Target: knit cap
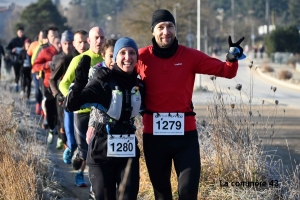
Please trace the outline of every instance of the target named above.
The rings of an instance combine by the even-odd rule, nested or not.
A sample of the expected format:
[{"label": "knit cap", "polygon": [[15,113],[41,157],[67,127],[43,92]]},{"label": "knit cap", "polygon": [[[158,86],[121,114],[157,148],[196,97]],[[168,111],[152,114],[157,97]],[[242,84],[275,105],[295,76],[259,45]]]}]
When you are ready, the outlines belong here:
[{"label": "knit cap", "polygon": [[74,37],[74,35],[70,30],[66,30],[62,33],[61,38],[61,42],[69,42],[73,41]]},{"label": "knit cap", "polygon": [[152,30],[152,33],[154,28],[158,23],[163,22],[167,22],[165,21],[171,22],[176,26],[175,20],[173,16],[168,10],[163,9],[159,9],[155,11],[154,12],[152,16],[151,32]]},{"label": "knit cap", "polygon": [[128,37],[123,37],[119,39],[118,39],[114,47],[113,59],[116,63],[116,57],[118,53],[120,50],[121,49],[125,47],[131,47],[135,50],[137,55],[138,55],[138,48],[136,42],[132,39]]}]

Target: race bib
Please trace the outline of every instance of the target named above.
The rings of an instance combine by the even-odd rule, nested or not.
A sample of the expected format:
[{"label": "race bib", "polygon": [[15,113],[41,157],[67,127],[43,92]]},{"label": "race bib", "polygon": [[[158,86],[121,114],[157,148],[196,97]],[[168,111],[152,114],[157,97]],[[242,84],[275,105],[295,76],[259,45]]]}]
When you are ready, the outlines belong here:
[{"label": "race bib", "polygon": [[136,156],[135,141],[135,135],[133,134],[128,135],[122,135],[122,137],[119,136],[121,135],[113,135],[113,137],[110,135],[108,135],[107,142],[107,157],[134,157]]},{"label": "race bib", "polygon": [[184,135],[184,113],[153,113],[153,134],[156,135]]}]

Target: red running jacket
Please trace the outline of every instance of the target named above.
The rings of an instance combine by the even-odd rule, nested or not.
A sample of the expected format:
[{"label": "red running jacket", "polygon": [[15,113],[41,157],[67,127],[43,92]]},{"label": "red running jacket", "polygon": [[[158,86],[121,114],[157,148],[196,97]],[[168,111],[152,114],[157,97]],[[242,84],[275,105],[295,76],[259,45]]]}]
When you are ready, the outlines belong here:
[{"label": "red running jacket", "polygon": [[[151,112],[192,112],[190,105],[192,98],[195,78],[195,74],[201,74],[214,75],[218,77],[232,78],[236,76],[238,66],[238,62],[224,62],[209,56],[200,51],[180,45],[179,44],[175,55],[169,58],[160,58],[154,55],[152,51],[152,45],[139,49],[139,60],[137,66],[137,71],[145,83],[146,89],[145,102],[147,110]],[[153,116],[146,113],[143,117],[144,133],[153,134]],[[184,131],[196,130],[196,121],[195,116],[185,116],[185,124]]]},{"label": "red running jacket", "polygon": [[49,46],[45,48],[43,48],[37,56],[35,60],[32,69],[33,67],[33,71],[37,72],[43,70],[45,75],[44,78],[44,86],[46,87],[50,87],[49,81],[51,73],[50,67],[49,65],[49,61],[52,61],[53,56],[57,54],[58,53],[54,46],[52,45]]}]

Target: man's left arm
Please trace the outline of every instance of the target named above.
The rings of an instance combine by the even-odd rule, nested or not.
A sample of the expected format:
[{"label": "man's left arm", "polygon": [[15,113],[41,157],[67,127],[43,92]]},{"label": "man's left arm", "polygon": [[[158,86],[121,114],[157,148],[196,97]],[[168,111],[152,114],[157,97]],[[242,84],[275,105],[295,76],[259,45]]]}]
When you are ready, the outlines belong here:
[{"label": "man's left arm", "polygon": [[55,66],[54,71],[51,72],[51,75],[49,80],[51,91],[52,89],[52,93],[54,97],[61,92],[59,91],[58,86],[58,81],[63,75],[63,67],[65,63],[64,64],[64,59],[61,57],[56,63],[55,61]]},{"label": "man's left arm", "polygon": [[240,45],[240,43],[244,40],[243,36],[238,42],[234,43],[231,41],[231,37],[229,35],[228,42],[229,46],[229,50],[226,56],[226,61],[224,62],[219,60],[215,58],[213,58],[201,52],[197,53],[199,55],[194,57],[198,58],[197,59],[196,63],[197,63],[194,69],[195,73],[198,73],[217,76],[231,79],[231,78],[235,77],[238,69],[238,60],[243,59],[246,57],[243,53],[243,49]]},{"label": "man's left arm", "polygon": [[224,61],[226,62],[224,62],[218,59],[209,56],[199,51],[195,52],[193,52],[194,55],[190,57],[194,57],[193,68],[193,72],[199,74],[213,75],[218,77],[231,78],[235,77],[237,72],[238,67],[238,63],[237,61],[233,62]]},{"label": "man's left arm", "polygon": [[44,69],[47,62],[46,58],[45,60],[45,56],[46,54],[45,49],[42,49],[40,53],[37,56],[34,62],[33,67],[32,67],[34,71],[38,72],[43,70]]}]

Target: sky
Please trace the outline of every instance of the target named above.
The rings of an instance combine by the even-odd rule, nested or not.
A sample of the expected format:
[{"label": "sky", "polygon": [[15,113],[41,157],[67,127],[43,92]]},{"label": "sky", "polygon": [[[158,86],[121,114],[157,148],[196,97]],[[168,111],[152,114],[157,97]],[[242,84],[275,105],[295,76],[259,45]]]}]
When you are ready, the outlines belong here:
[{"label": "sky", "polygon": [[[31,3],[37,2],[39,0],[0,0],[0,6],[6,6],[12,4],[10,3],[14,3],[21,6],[25,6],[24,7],[30,4]],[[69,5],[68,4],[70,0],[60,0],[61,4],[65,7]]]}]

